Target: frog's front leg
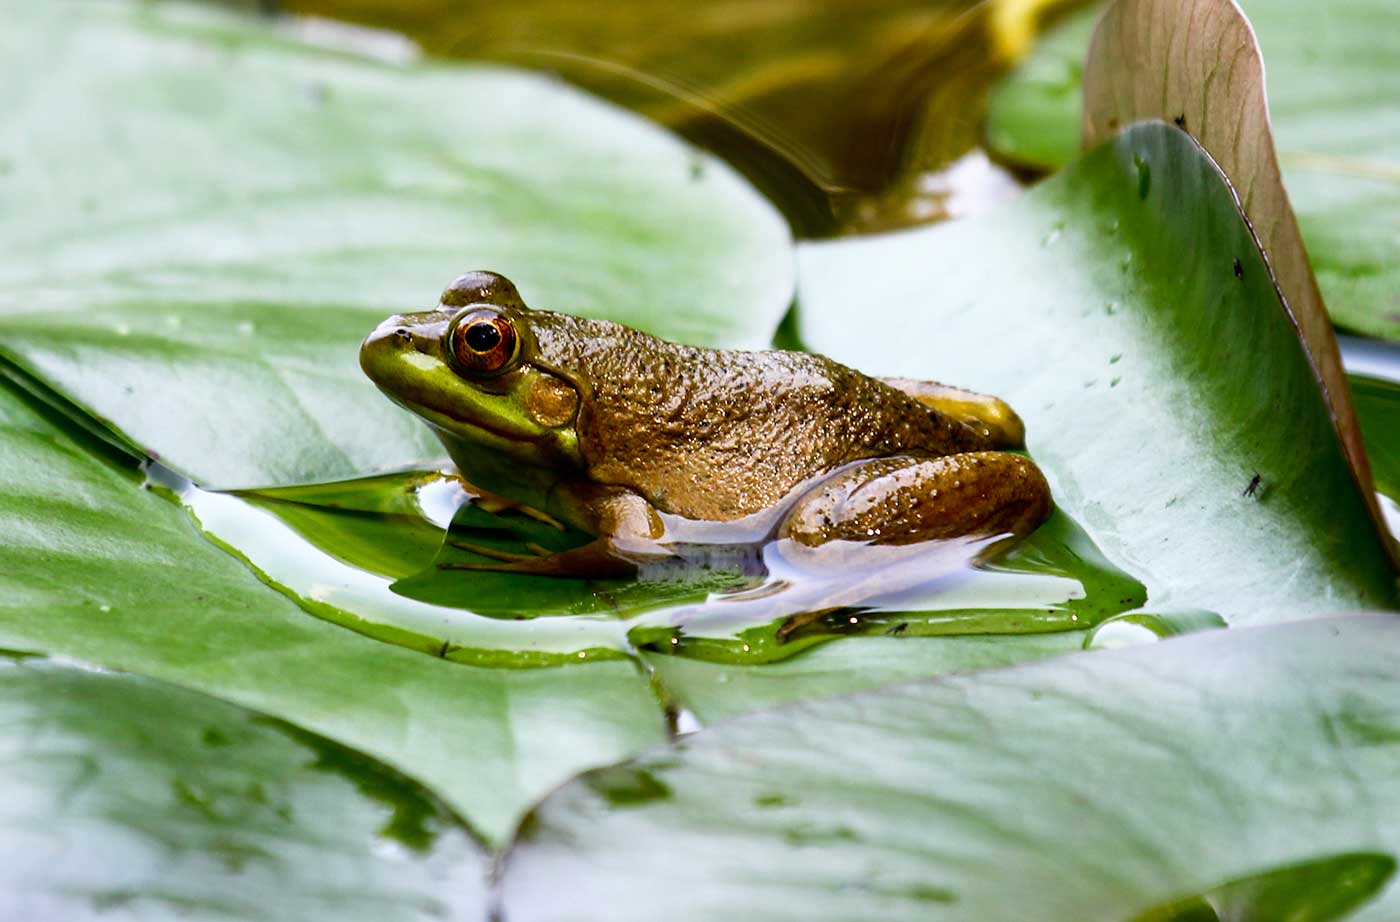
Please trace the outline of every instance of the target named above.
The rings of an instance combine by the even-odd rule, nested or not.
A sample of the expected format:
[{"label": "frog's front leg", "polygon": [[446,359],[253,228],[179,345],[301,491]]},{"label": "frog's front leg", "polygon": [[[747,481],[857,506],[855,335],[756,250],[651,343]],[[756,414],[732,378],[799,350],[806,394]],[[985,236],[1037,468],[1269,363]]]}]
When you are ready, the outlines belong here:
[{"label": "frog's front leg", "polygon": [[639,495],[621,489],[585,485],[565,490],[560,499],[566,509],[566,518],[580,524],[598,537],[586,544],[562,551],[532,555],[515,554],[454,542],[484,556],[496,558],[490,562],[438,564],[441,569],[485,570],[575,578],[631,577],[637,575],[640,563],[672,556],[660,543],[665,531],[662,521],[654,508]]},{"label": "frog's front leg", "polygon": [[907,545],[925,541],[961,537],[1029,534],[1045,519],[1051,509],[1050,492],[1044,477],[1032,460],[1015,454],[991,451],[928,457],[905,455],[873,459],[845,467],[800,498],[781,523],[777,536],[811,547],[838,540],[881,545]]},{"label": "frog's front leg", "polygon": [[934,382],[902,378],[881,378],[884,383],[901,391],[928,407],[970,426],[987,438],[993,448],[1024,448],[1025,425],[1009,404],[999,398]]}]

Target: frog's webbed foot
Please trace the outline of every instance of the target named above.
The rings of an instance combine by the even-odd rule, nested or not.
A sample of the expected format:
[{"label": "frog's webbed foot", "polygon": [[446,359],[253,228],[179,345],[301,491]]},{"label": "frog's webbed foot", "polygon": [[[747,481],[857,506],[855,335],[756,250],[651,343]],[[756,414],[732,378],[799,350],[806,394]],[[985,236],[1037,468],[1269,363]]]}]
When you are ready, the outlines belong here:
[{"label": "frog's webbed foot", "polygon": [[506,561],[532,560],[541,557],[549,556],[553,552],[546,548],[532,542],[526,543],[526,547],[532,554],[519,554],[472,542],[457,540],[448,540],[447,545],[497,560]]},{"label": "frog's webbed foot", "polygon": [[1051,508],[1048,484],[1035,464],[1023,456],[1000,452],[971,452],[938,457],[900,456],[873,459],[846,468],[799,499],[780,524],[778,536],[812,548],[835,540],[877,545],[909,545],[924,541],[965,537],[1028,534],[1044,520]]},{"label": "frog's webbed foot", "polygon": [[928,407],[967,425],[989,440],[992,448],[1024,448],[1025,431],[1024,422],[1006,402],[996,397],[932,382],[901,378],[880,378],[884,383],[899,390]]}]

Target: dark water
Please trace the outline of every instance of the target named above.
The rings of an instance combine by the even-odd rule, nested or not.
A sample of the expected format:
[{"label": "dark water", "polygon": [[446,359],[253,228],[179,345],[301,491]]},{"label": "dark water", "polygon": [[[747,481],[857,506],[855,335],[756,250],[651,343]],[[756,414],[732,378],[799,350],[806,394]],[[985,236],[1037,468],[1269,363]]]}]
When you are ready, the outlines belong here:
[{"label": "dark water", "polygon": [[1013,175],[988,161],[980,146],[986,93],[1028,47],[1037,29],[1084,2],[1052,0],[1023,4],[996,4],[971,0],[704,0],[685,4],[623,0],[599,6],[556,0],[503,4],[456,0],[281,0],[282,11],[344,20],[402,33],[434,56],[504,64],[551,73],[666,126],[732,163],[787,216],[799,236],[812,237],[901,227],[973,212],[1018,193]]}]

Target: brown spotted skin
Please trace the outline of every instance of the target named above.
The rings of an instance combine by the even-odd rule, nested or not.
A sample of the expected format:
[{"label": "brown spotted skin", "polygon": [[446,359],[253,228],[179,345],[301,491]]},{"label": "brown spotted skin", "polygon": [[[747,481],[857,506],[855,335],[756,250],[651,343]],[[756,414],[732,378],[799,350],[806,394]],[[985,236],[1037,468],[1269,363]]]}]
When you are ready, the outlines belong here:
[{"label": "brown spotted skin", "polygon": [[778,535],[812,547],[836,540],[887,545],[978,535],[1024,535],[1033,530],[1050,512],[1050,491],[1039,469],[1028,458],[1005,452],[973,452],[934,458],[894,457],[869,460],[841,471],[802,497],[786,516]]},{"label": "brown spotted skin", "polygon": [[[784,351],[745,352],[695,348],[668,342],[615,323],[528,308],[508,279],[480,271],[455,280],[435,310],[389,317],[361,344],[361,367],[389,397],[430,424],[468,482],[516,504],[532,507],[596,535],[597,541],[567,558],[559,553],[535,560],[504,560],[472,566],[556,575],[606,571],[597,562],[612,560],[619,570],[671,553],[660,512],[699,522],[729,522],[766,511],[773,515],[751,527],[810,547],[836,541],[891,545],[962,536],[1029,533],[1049,512],[1050,491],[1033,461],[995,449],[1020,446],[1024,428],[1012,409],[998,399],[928,382],[872,378],[822,356]],[[453,333],[483,310],[519,344],[508,362],[483,371],[467,362]]]},{"label": "brown spotted skin", "polygon": [[992,447],[989,437],[886,384],[819,355],[783,351],[749,352],[700,349],[671,343],[613,323],[533,310],[528,316],[541,366],[570,370],[590,389],[577,420],[578,442],[591,480],[635,490],[660,510],[688,518],[716,521],[730,520],[771,507],[804,481],[857,460],[906,453],[941,455]]}]

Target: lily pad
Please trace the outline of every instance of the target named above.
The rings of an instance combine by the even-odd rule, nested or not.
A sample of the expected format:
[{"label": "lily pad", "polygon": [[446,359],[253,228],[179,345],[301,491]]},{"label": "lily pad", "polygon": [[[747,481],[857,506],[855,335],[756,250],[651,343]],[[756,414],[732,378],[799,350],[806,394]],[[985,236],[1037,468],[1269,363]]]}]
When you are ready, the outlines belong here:
[{"label": "lily pad", "polygon": [[0,80],[8,87],[8,114],[0,136],[0,244],[9,256],[0,272],[0,353],[168,465],[207,487],[257,486],[353,476],[442,454],[422,425],[384,400],[357,368],[357,342],[387,314],[434,303],[442,286],[467,268],[494,268],[513,277],[530,303],[625,321],[673,339],[708,345],[755,346],[767,343],[792,297],[791,237],[781,216],[728,167],[636,117],[545,77],[497,67],[386,63],[304,45],[271,27],[214,9],[165,2],[1,3]]},{"label": "lily pad", "polygon": [[[938,378],[1003,396],[1025,417],[1029,450],[1048,475],[1057,504],[1080,523],[1107,558],[1146,584],[1148,612],[1209,611],[1240,625],[1310,616],[1322,598],[1340,608],[1395,605],[1394,571],[1350,471],[1299,339],[1275,292],[1269,272],[1223,178],[1189,136],[1158,122],[1131,129],[999,213],[952,224],[866,239],[804,245],[800,253],[802,339],[820,352],[880,374]],[[884,336],[851,326],[851,317],[877,314]]]},{"label": "lily pad", "polygon": [[[1394,858],[1400,851],[1400,681],[1393,667],[1400,617],[1385,613],[1201,634],[1143,648],[1095,653],[769,710],[706,729],[635,761],[588,773],[552,795],[531,816],[505,862],[500,895],[512,922],[655,919],[950,920],[1035,919],[1047,922],[1289,919],[1379,922],[1400,913]],[[637,899],[638,881],[666,881]]]},{"label": "lily pad", "polygon": [[[1400,27],[1400,9],[1387,0],[1352,0],[1323,4],[1294,0],[1241,0],[1263,51],[1274,135],[1284,180],[1326,303],[1337,325],[1400,342],[1400,119],[1392,100],[1400,96],[1400,49],[1391,38]],[[1029,59],[993,93],[986,138],[993,150],[1006,159],[1043,167],[1057,167],[1069,162],[1077,152],[1081,108],[1078,87],[1088,43],[1090,13],[1085,13],[1039,44]],[[1157,28],[1158,41],[1166,42],[1176,29]]]},{"label": "lily pad", "polygon": [[0,869],[0,914],[9,919],[276,920],[473,920],[482,918],[488,859],[450,809],[427,790],[367,757],[325,739],[215,699],[137,677],[29,658],[0,660],[0,707],[6,732],[0,739],[0,781],[6,790]]},{"label": "lily pad", "polygon": [[430,785],[488,840],[500,841],[522,812],[545,791],[585,767],[615,761],[664,738],[665,726],[655,699],[632,663],[585,663],[559,669],[531,670],[475,668],[365,638],[312,618],[261,582],[235,558],[207,542],[179,505],[141,488],[142,478],[126,456],[0,385],[0,593],[0,646],[73,657],[207,692],[364,751]]}]

